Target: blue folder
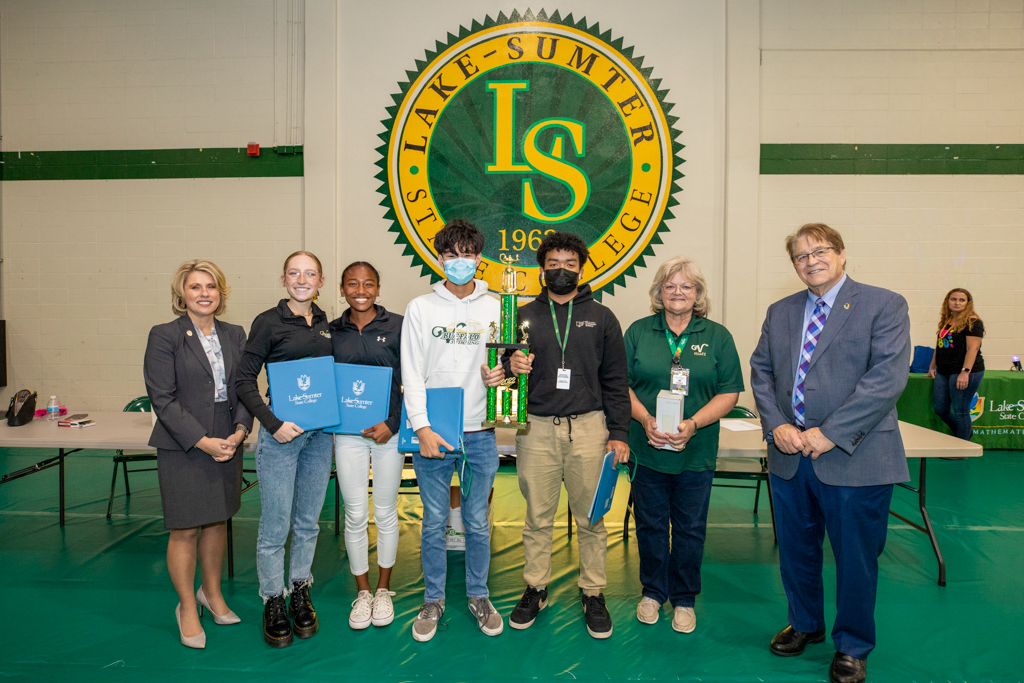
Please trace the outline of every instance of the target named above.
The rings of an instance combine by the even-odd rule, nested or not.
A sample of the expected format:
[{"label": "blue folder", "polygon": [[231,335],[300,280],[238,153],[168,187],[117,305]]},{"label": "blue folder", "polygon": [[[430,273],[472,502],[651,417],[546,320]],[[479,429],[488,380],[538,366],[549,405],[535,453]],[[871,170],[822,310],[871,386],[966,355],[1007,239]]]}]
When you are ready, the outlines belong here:
[{"label": "blue folder", "polygon": [[588,516],[592,525],[599,520],[610,510],[618,481],[618,471],[615,465],[615,454],[613,450],[604,456],[601,475]]},{"label": "blue folder", "polygon": [[337,391],[335,381],[333,356],[326,356],[267,364],[267,371],[272,409],[275,416],[282,421],[292,422],[304,430],[314,430],[337,425],[340,420]]},{"label": "blue folder", "polygon": [[388,416],[392,378],[392,367],[334,363],[335,384],[337,388],[340,417],[340,423],[324,429],[325,432],[340,434],[360,434],[363,430],[385,421]]},{"label": "blue folder", "polygon": [[[454,452],[462,452],[464,390],[460,387],[426,389],[427,412],[431,429],[437,433],[448,443],[454,447]],[[409,421],[406,407],[403,400],[399,436],[398,451],[419,453],[419,440]]]}]

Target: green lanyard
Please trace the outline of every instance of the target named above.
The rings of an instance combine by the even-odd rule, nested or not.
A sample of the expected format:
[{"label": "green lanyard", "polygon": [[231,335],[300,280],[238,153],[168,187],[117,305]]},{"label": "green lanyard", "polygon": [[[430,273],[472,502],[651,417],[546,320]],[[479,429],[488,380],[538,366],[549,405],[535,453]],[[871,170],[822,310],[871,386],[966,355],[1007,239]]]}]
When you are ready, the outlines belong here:
[{"label": "green lanyard", "polygon": [[549,304],[551,312],[556,338],[560,346],[562,354],[562,369],[564,369],[564,362],[565,350],[571,326],[571,321],[573,305],[573,299],[569,303],[566,332],[564,339],[561,337],[553,303],[549,298]]},{"label": "green lanyard", "polygon": [[681,365],[680,359],[680,355],[683,350],[684,349],[690,335],[688,334],[682,335],[677,345],[673,340],[672,332],[666,327],[665,332],[670,351],[673,355],[673,365]]}]

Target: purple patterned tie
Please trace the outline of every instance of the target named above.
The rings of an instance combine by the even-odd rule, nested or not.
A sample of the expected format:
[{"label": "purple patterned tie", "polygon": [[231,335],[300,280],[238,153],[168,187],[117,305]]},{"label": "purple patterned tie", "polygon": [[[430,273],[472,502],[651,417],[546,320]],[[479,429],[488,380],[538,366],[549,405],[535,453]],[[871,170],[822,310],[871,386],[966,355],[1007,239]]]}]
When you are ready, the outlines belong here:
[{"label": "purple patterned tie", "polygon": [[826,303],[819,297],[804,336],[804,341],[800,355],[800,362],[796,378],[795,392],[794,417],[798,426],[804,427],[805,423],[804,411],[805,407],[804,396],[804,382],[811,358],[816,345],[826,320]]}]

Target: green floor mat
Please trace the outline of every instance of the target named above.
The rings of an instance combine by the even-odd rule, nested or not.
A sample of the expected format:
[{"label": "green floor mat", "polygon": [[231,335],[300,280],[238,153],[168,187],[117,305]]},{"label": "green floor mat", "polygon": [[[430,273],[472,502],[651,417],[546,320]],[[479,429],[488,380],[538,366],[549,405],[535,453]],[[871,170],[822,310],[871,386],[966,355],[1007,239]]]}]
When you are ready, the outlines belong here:
[{"label": "green floor mat", "polygon": [[[530,629],[488,638],[478,631],[464,601],[463,555],[449,552],[447,608],[441,629],[430,643],[414,643],[409,630],[424,593],[419,560],[419,502],[415,494],[400,497],[400,553],[392,580],[397,617],[389,627],[352,631],[346,623],[355,592],[342,536],[335,536],[332,483],[323,512],[311,593],[322,625],[318,636],[275,651],[263,644],[254,552],[259,516],[259,491],[247,492],[234,522],[235,578],[223,580],[225,598],[244,623],[219,627],[206,617],[207,650],[194,652],[179,644],[174,615],[176,601],[165,566],[166,541],[155,472],[132,475],[130,502],[119,479],[112,520],[105,518],[112,466],[109,451],[88,451],[67,458],[67,526],[58,526],[56,468],[0,486],[0,572],[11,633],[0,647],[0,680],[55,681],[425,681],[817,681],[826,680],[833,649],[830,640],[793,659],[770,655],[767,642],[788,621],[765,491],[758,514],[752,514],[753,491],[719,488],[713,491],[695,633],[683,636],[671,630],[668,606],[656,626],[641,625],[633,614],[640,595],[635,535],[622,539],[622,517],[629,485],[621,478],[609,525],[607,602],[615,625],[611,639],[597,642],[586,633],[576,582],[578,557],[575,541],[568,538],[564,495],[555,530],[550,604]],[[947,587],[938,587],[936,563],[927,537],[893,517],[881,566],[876,616],[879,645],[869,659],[869,681],[1021,681],[1024,547],[1024,453],[989,451],[983,459],[929,463],[929,508],[947,564]],[[523,591],[521,530],[525,507],[512,468],[504,466],[496,481],[490,586],[493,603],[506,618]],[[0,449],[0,472],[12,472],[49,456],[43,451]],[[826,552],[826,619],[834,618],[835,565]],[[897,488],[893,509],[918,520],[915,495]],[[374,563],[375,529],[370,524],[371,567]]]}]

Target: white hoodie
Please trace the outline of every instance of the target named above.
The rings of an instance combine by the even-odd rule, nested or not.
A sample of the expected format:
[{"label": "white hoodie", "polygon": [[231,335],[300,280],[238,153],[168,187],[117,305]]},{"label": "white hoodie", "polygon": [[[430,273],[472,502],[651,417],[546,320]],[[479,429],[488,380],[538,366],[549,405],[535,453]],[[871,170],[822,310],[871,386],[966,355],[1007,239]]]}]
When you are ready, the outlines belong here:
[{"label": "white hoodie", "polygon": [[464,391],[464,431],[480,431],[486,416],[486,388],[480,376],[480,366],[486,364],[487,355],[485,345],[489,340],[489,326],[491,322],[500,323],[500,302],[489,294],[487,282],[476,279],[474,291],[464,299],[459,299],[445,287],[445,281],[435,283],[433,292],[413,299],[406,308],[401,337],[401,359],[405,406],[414,431],[430,425],[427,415],[425,390],[429,388],[462,387]]}]

